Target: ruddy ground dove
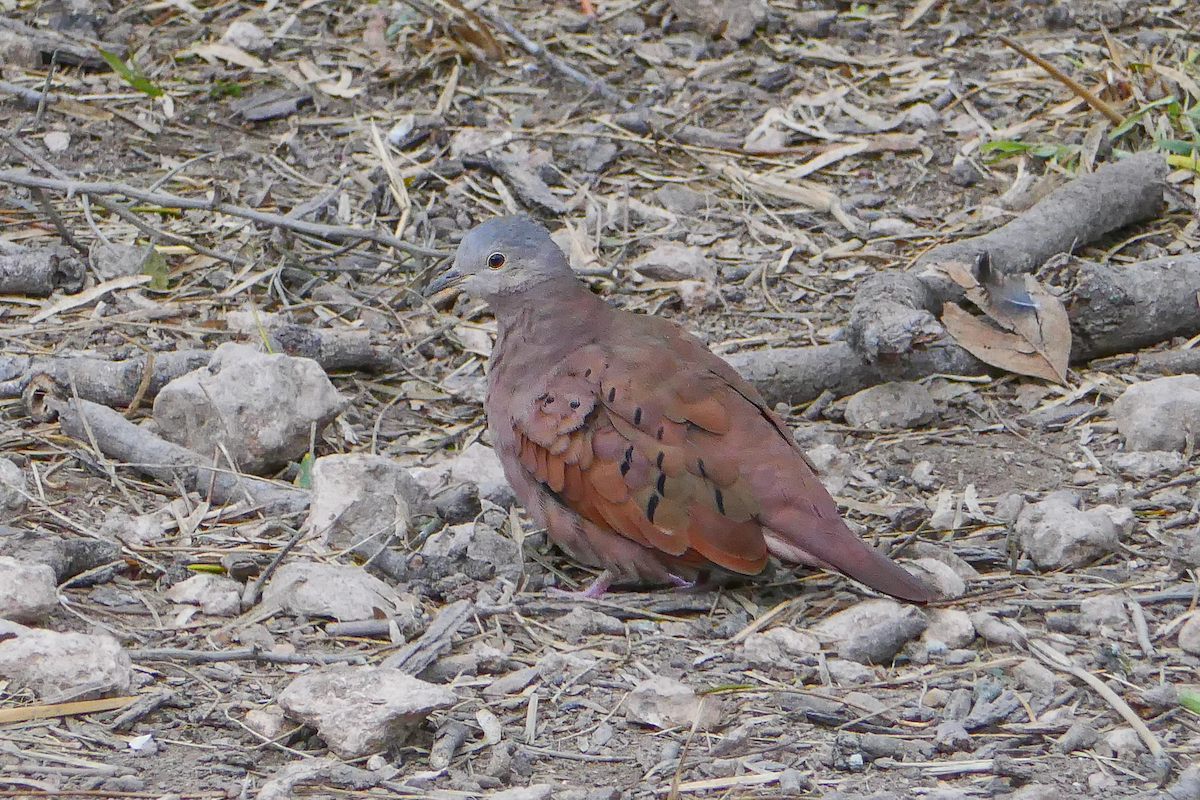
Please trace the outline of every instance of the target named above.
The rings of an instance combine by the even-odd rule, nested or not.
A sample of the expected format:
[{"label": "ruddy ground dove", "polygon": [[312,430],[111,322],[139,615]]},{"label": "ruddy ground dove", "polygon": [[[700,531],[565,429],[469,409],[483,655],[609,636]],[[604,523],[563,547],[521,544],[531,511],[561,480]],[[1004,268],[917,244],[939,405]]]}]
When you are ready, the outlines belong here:
[{"label": "ruddy ground dove", "polygon": [[430,283],[430,292],[454,285],[487,301],[495,315],[499,334],[491,356],[486,407],[490,436],[517,497],[552,540],[578,561],[605,570],[587,591],[594,596],[611,584],[684,585],[706,575],[761,573],[772,555],[787,562],[834,568],[884,593],[920,603],[934,598],[934,591],[850,531],[785,424],[746,380],[671,321],[616,309],[594,294],[578,279],[544,227],[522,217],[500,217],[477,226],[463,238],[452,266]]}]

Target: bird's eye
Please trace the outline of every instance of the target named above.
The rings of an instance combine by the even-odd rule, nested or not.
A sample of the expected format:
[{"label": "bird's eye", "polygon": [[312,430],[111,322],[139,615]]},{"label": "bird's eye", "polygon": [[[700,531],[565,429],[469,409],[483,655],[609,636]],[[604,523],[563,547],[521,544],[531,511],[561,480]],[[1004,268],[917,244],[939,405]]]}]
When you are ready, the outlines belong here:
[{"label": "bird's eye", "polygon": [[506,262],[506,258],[504,254],[497,252],[492,254],[488,257],[487,261],[488,267],[494,270],[501,268]]}]

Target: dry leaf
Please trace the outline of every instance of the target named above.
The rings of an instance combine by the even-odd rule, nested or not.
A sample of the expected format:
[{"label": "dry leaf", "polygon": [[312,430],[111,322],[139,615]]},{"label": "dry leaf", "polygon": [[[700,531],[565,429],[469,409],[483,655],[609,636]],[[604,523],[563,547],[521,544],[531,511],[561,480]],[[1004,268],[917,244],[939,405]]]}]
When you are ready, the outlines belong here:
[{"label": "dry leaf", "polygon": [[987,315],[999,328],[951,303],[944,305],[942,323],[958,344],[985,363],[1013,372],[1042,378],[1065,385],[1071,345],[1071,335],[1067,313],[1060,300],[1048,291],[1031,276],[1024,276],[1023,288],[1029,299],[1027,305],[1019,305],[980,285],[965,263],[949,262],[932,267],[965,289],[966,296]]}]

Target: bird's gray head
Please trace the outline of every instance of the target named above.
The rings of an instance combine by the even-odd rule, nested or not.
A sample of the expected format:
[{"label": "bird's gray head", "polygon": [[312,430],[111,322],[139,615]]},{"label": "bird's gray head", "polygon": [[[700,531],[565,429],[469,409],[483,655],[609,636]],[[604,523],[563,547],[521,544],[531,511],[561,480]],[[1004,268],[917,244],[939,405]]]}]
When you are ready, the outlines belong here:
[{"label": "bird's gray head", "polygon": [[495,217],[471,229],[461,241],[452,266],[430,283],[427,290],[431,293],[452,286],[459,286],[463,291],[488,301],[498,297],[522,292],[535,285],[554,278],[574,277],[566,258],[544,227],[525,217]]}]

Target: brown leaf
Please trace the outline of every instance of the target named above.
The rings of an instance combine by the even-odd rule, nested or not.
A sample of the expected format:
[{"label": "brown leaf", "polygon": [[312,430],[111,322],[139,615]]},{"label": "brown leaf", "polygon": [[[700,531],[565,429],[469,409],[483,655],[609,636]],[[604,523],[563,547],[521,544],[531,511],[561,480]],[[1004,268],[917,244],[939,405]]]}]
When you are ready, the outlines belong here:
[{"label": "brown leaf", "polygon": [[980,286],[967,289],[967,295],[1001,330],[970,314],[956,304],[946,303],[941,322],[958,344],[984,362],[1012,372],[1039,377],[1065,385],[1071,342],[1068,316],[1060,300],[1045,289],[1031,276],[1025,276],[1025,290],[1037,307],[1029,308],[998,302]]},{"label": "brown leaf", "polygon": [[494,36],[488,23],[472,10],[466,8],[456,0],[434,0],[435,4],[440,5],[450,19],[449,30],[458,37],[460,42],[474,47],[488,60],[496,60],[503,57],[504,49]]},{"label": "brown leaf", "polygon": [[[1061,301],[1030,276],[996,276],[989,287],[980,283],[973,268],[962,262],[943,262],[930,266],[932,271],[939,272],[964,289],[966,297],[1002,330],[997,330],[952,304],[946,304],[942,321],[953,338],[969,352],[989,364],[1011,371],[1043,378],[1065,385],[1071,345],[1069,318]],[[1012,302],[1013,282],[1020,282],[1028,298],[1027,305]]]}]

